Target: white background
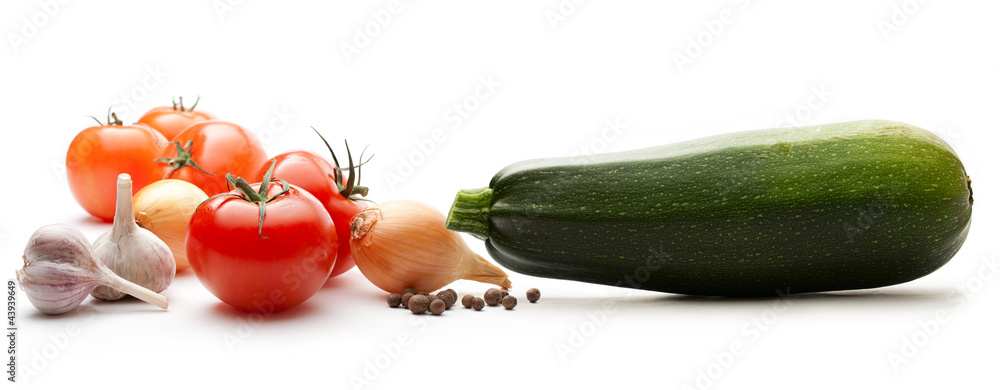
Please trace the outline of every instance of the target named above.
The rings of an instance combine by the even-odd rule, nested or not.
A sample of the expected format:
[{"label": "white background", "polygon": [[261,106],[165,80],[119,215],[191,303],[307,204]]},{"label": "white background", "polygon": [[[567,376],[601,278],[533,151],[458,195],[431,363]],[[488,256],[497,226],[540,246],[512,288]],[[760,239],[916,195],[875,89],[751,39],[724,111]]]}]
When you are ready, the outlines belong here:
[{"label": "white background", "polygon": [[[362,388],[537,388],[548,386],[691,388],[959,388],[988,386],[995,381],[1000,322],[997,266],[996,152],[1000,78],[998,3],[985,1],[919,3],[914,0],[813,2],[792,1],[620,2],[603,1],[403,2],[390,9],[387,1],[342,4],[245,1],[109,2],[96,3],[44,1],[4,2],[0,9],[0,78],[5,186],[0,229],[0,251],[6,276],[12,279],[28,235],[39,226],[57,222],[74,224],[93,238],[109,227],[91,219],[72,199],[62,168],[72,137],[113,105],[127,123],[175,96],[203,97],[199,107],[255,131],[271,155],[295,148],[325,150],[308,126],[376,153],[364,176],[373,200],[415,199],[447,211],[457,189],[485,186],[500,167],[523,159],[638,148],[738,130],[880,118],[907,122],[937,132],[957,150],[974,182],[976,201],[971,233],[959,254],[941,270],[911,283],[868,291],[806,295],[786,302],[769,299],[705,299],[511,275],[519,298],[529,286],[542,289],[542,301],[507,312],[493,308],[477,313],[455,308],[441,317],[415,316],[385,307],[383,294],[355,269],[330,284],[303,305],[258,322],[220,303],[187,271],[164,293],[172,300],[168,312],[136,301],[104,304],[88,299],[77,311],[61,316],[42,315],[18,292],[20,385],[35,388],[92,384],[162,388],[228,384],[353,388],[352,379],[366,381]],[[461,293],[481,293],[487,285],[459,282],[452,286]],[[470,246],[485,256],[483,244],[469,237]],[[484,79],[496,84],[475,94]],[[737,355],[726,352],[734,342],[741,346]],[[428,141],[436,128],[445,138]],[[227,334],[241,341],[227,346]]]}]

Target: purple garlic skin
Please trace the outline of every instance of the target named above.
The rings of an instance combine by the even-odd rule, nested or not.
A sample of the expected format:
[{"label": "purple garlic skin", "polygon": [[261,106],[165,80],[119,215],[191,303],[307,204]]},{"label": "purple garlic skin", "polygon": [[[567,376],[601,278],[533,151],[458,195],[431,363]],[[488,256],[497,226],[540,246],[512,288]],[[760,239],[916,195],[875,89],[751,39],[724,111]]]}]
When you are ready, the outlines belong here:
[{"label": "purple garlic skin", "polygon": [[101,264],[92,256],[90,244],[84,235],[73,227],[61,223],[40,227],[30,238],[23,254],[24,267],[17,271],[17,279],[32,305],[47,314],[60,314],[76,308],[101,281]]}]

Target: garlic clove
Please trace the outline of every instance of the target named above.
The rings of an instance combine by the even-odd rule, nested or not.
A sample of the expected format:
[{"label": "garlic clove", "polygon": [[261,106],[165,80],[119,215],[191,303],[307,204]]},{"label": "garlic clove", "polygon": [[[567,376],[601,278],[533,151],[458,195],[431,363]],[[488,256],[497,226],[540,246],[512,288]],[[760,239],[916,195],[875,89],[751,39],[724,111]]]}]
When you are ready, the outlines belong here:
[{"label": "garlic clove", "polygon": [[143,188],[133,196],[133,206],[134,218],[138,226],[152,232],[170,248],[176,263],[176,271],[181,271],[190,267],[186,254],[185,241],[188,225],[198,205],[209,197],[198,187],[186,181],[174,179],[165,179],[153,183]]},{"label": "garlic clove", "polygon": [[[172,281],[176,272],[176,264],[170,248],[152,232],[141,228],[136,224],[133,213],[132,184],[129,174],[121,174],[118,179],[117,188],[116,213],[112,229],[95,240],[93,247],[93,255],[111,271],[124,279],[155,292],[163,291]],[[107,300],[117,300],[123,298],[125,294],[112,286],[108,285],[95,288],[90,294],[96,298]]]}]

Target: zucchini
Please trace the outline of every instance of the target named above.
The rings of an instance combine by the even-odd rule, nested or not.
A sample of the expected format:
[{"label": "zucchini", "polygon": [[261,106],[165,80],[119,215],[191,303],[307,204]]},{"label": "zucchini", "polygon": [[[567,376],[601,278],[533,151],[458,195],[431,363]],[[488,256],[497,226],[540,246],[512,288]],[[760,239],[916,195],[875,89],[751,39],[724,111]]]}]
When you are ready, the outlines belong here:
[{"label": "zucchini", "polygon": [[449,229],[467,232],[485,240],[488,252],[500,265],[522,274],[674,293],[719,296],[752,296],[872,288],[907,282],[929,274],[949,261],[965,241],[970,224],[972,199],[971,181],[955,152],[940,137],[914,126],[894,121],[868,120],[809,127],[770,129],[720,135],[669,145],[609,154],[532,160],[513,164],[496,173],[488,188],[459,191],[446,221]]}]

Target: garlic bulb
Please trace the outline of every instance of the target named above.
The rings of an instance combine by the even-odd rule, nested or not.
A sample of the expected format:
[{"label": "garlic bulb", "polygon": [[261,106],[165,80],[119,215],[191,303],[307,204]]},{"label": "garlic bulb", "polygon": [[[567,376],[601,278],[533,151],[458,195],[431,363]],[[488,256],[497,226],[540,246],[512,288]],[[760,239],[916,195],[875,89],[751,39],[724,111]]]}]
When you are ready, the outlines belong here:
[{"label": "garlic bulb", "polygon": [[31,235],[23,256],[24,266],[16,272],[21,287],[26,293],[30,302],[41,311],[48,314],[57,314],[69,311],[78,306],[94,288],[100,285],[110,286],[165,309],[168,304],[167,298],[121,278],[101,263],[93,256],[89,242],[79,231],[67,225],[57,224],[42,227]]},{"label": "garlic bulb", "polygon": [[133,206],[134,218],[139,227],[149,230],[170,247],[176,264],[176,271],[181,271],[190,267],[186,254],[185,241],[188,225],[197,206],[207,199],[207,195],[198,187],[186,181],[174,179],[166,179],[149,184],[136,193],[133,198]]},{"label": "garlic bulb", "polygon": [[[116,210],[112,229],[97,238],[93,245],[93,255],[111,270],[123,278],[155,292],[161,292],[169,286],[176,272],[176,266],[170,248],[151,231],[140,228],[133,219],[132,198],[132,183],[129,174],[122,174],[118,176]],[[125,294],[110,287],[102,286],[94,289],[90,294],[96,298],[107,300],[121,299]]]},{"label": "garlic bulb", "polygon": [[397,200],[386,202],[367,208],[355,216],[351,225],[351,250],[357,266],[367,279],[383,290],[392,293],[398,293],[409,287],[422,291],[434,291],[458,279],[466,279],[498,285],[506,289],[511,286],[506,273],[471,250],[458,233],[445,229],[445,216],[439,211],[428,205],[416,201]]}]

